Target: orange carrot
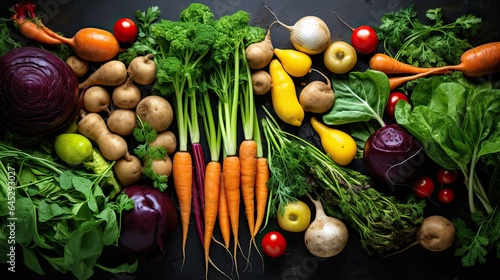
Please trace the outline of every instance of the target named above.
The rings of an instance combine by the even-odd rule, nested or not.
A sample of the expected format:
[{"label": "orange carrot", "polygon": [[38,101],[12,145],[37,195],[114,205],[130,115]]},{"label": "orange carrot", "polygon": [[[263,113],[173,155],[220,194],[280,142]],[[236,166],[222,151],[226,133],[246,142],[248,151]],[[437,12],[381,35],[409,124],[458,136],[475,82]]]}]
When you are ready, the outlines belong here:
[{"label": "orange carrot", "polygon": [[233,234],[234,242],[233,260],[235,265],[236,271],[238,271],[237,266],[236,255],[239,244],[238,240],[239,228],[240,193],[240,160],[238,156],[225,156],[222,167],[223,176],[225,192],[228,207],[227,207],[229,215],[231,226],[231,230]]},{"label": "orange carrot", "polygon": [[245,140],[241,142],[239,152],[240,164],[241,188],[242,196],[246,212],[247,219],[249,227],[250,234],[254,233],[255,219],[255,207],[254,203],[255,195],[255,182],[256,178],[257,158],[257,143],[253,140]]},{"label": "orange carrot", "polygon": [[190,219],[192,196],[193,166],[191,154],[186,151],[178,151],[174,154],[173,161],[173,169],[172,173],[174,181],[174,185],[179,203],[179,207],[182,230],[182,248],[183,256],[182,267],[185,260],[185,249],[187,241],[188,231]]},{"label": "orange carrot", "polygon": [[377,70],[389,75],[390,74],[414,74],[427,72],[436,68],[426,68],[416,67],[412,65],[401,62],[385,54],[378,53],[373,55],[369,62],[369,67],[373,70]]},{"label": "orange carrot", "polygon": [[212,236],[216,221],[218,209],[219,201],[220,186],[221,174],[221,166],[220,162],[214,161],[210,161],[206,167],[204,182],[204,200],[205,204],[204,213],[204,251],[205,257],[206,279],[208,279],[208,267],[210,260],[209,254]]},{"label": "orange carrot", "polygon": [[442,72],[442,70],[440,69],[436,69],[416,74],[407,76],[390,77],[389,80],[390,88],[391,92],[401,85],[409,81],[422,77],[432,74],[444,74],[448,72]]},{"label": "orange carrot", "polygon": [[463,72],[466,76],[473,77],[477,77],[498,72],[500,71],[500,42],[491,42],[473,48],[467,51],[462,54],[460,59],[461,63],[457,65],[441,67],[442,69],[459,71]]},{"label": "orange carrot", "polygon": [[219,226],[226,250],[229,250],[230,236],[231,231],[230,224],[229,213],[226,195],[223,176],[223,173],[221,173],[220,188],[219,199],[218,216]]},{"label": "orange carrot", "polygon": [[39,25],[38,26],[35,22],[28,20],[24,21],[18,21],[17,24],[19,32],[28,39],[44,44],[57,45],[63,44],[61,41],[49,35],[42,30]]},{"label": "orange carrot", "polygon": [[267,185],[268,180],[270,175],[269,170],[267,159],[264,157],[258,157],[257,160],[257,166],[255,188],[256,214],[256,218],[253,235],[255,237],[260,229],[263,223],[265,217],[265,213],[267,205],[267,201],[269,192]]}]

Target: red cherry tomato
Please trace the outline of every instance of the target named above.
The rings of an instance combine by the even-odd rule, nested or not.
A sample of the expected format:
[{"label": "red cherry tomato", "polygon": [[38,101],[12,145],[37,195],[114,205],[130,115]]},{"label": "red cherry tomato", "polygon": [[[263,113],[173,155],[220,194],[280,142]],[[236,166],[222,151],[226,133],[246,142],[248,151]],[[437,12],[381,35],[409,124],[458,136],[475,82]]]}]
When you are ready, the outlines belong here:
[{"label": "red cherry tomato", "polygon": [[389,96],[385,110],[390,119],[394,119],[395,106],[399,100],[403,100],[407,102],[409,102],[408,96],[403,93],[399,92],[391,92]]},{"label": "red cherry tomato", "polygon": [[287,249],[287,244],[286,240],[282,234],[280,232],[276,231],[269,231],[263,238],[261,244],[264,253],[271,257],[278,257],[285,253],[286,247]]},{"label": "red cherry tomato", "polygon": [[435,187],[434,181],[429,177],[425,176],[423,176],[418,179],[414,181],[413,186],[414,192],[417,197],[423,198],[430,197],[434,191]]},{"label": "red cherry tomato", "polygon": [[438,194],[439,199],[441,202],[446,204],[449,203],[453,202],[455,198],[455,193],[453,189],[448,187],[445,187],[440,190]]},{"label": "red cherry tomato", "polygon": [[458,174],[454,171],[452,170],[448,170],[442,167],[439,167],[436,175],[437,179],[441,184],[445,185],[454,183],[457,179],[458,178]]},{"label": "red cherry tomato", "polygon": [[115,22],[113,30],[113,33],[118,41],[124,43],[129,43],[133,42],[136,38],[138,34],[138,28],[135,22],[132,20],[128,18],[120,18]]},{"label": "red cherry tomato", "polygon": [[378,45],[378,36],[376,32],[373,28],[369,26],[364,25],[358,27],[353,30],[351,37],[351,43],[354,48],[360,53],[364,54],[368,54],[374,52]]}]

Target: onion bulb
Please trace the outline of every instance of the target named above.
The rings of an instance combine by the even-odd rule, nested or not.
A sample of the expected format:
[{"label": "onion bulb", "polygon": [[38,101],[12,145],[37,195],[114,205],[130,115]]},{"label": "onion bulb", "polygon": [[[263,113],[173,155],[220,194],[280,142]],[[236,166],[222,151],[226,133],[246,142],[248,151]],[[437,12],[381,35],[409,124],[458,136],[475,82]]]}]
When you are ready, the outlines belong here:
[{"label": "onion bulb", "polygon": [[276,22],[286,28],[290,33],[290,40],[292,44],[297,50],[310,55],[318,54],[324,51],[330,45],[331,39],[331,34],[328,26],[322,19],[316,16],[305,16],[299,19],[294,25],[290,26],[282,23],[272,11],[266,6],[276,19]]},{"label": "onion bulb", "polygon": [[340,253],[346,245],[348,240],[348,230],[346,225],[340,220],[336,218],[328,216],[325,213],[321,201],[313,199],[309,196],[315,206],[316,212],[314,221],[310,224],[305,233],[305,239],[304,237],[305,244],[309,252],[315,256],[325,258],[334,256]]}]

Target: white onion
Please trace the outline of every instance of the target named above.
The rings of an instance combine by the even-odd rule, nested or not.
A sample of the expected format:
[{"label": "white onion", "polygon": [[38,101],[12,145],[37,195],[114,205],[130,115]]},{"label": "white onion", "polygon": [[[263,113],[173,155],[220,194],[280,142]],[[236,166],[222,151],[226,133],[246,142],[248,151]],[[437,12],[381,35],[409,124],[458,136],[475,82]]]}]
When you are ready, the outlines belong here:
[{"label": "white onion", "polygon": [[327,24],[323,20],[316,16],[305,16],[298,20],[294,25],[290,26],[282,23],[272,11],[266,6],[271,13],[275,16],[276,22],[286,28],[290,33],[290,40],[293,46],[299,51],[312,55],[321,53],[330,45],[331,39],[331,34]]},{"label": "white onion", "polygon": [[334,256],[340,253],[346,245],[348,241],[348,230],[345,224],[340,220],[326,215],[320,200],[315,200],[310,197],[315,206],[316,212],[314,221],[310,224],[305,233],[305,239],[304,237],[305,244],[310,253],[318,257],[323,257],[325,258]]}]

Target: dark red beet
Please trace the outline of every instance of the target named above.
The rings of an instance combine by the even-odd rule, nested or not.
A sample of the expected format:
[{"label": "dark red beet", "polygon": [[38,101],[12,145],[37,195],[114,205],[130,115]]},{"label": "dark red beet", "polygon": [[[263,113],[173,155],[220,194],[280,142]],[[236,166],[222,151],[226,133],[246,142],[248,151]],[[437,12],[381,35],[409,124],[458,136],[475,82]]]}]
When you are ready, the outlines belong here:
[{"label": "dark red beet", "polygon": [[422,168],[425,162],[425,153],[421,146],[413,136],[407,132],[404,128],[397,124],[391,124],[382,127],[373,133],[368,139],[365,144],[363,157],[366,169],[374,176],[378,179],[388,183],[392,191],[395,185],[402,184],[415,176]]},{"label": "dark red beet", "polygon": [[134,201],[135,206],[132,210],[124,212],[122,218],[122,225],[120,241],[119,242],[121,247],[134,253],[143,254],[149,253],[158,250],[164,251],[163,241],[167,238],[174,232],[178,224],[177,211],[172,200],[167,194],[149,186],[139,185],[135,185],[127,188],[123,191]]}]

